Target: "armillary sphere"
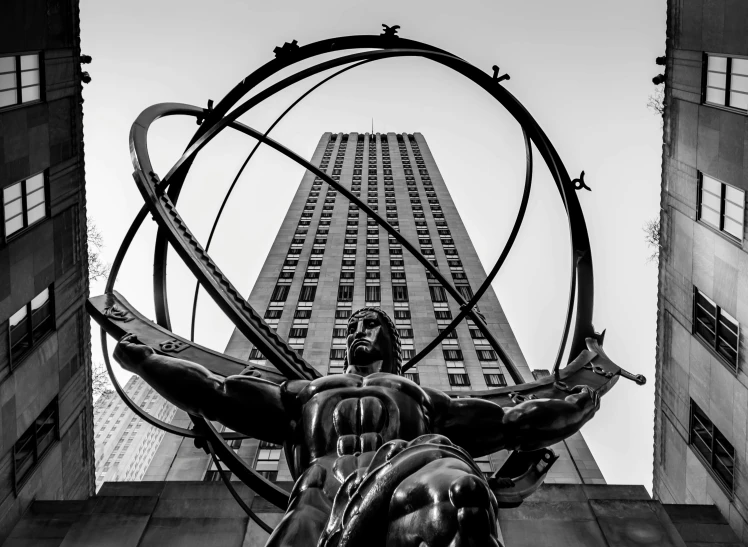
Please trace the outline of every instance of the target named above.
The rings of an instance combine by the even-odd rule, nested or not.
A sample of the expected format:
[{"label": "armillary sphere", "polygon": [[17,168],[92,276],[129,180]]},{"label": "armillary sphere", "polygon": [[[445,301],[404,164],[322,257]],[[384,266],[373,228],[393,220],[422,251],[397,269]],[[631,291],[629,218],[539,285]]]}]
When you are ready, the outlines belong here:
[{"label": "armillary sphere", "polygon": [[[459,304],[461,311],[445,330],[402,367],[405,371],[429,354],[466,316],[473,320],[497,353],[516,385],[469,394],[509,407],[531,398],[564,398],[576,386],[587,385],[604,395],[621,375],[643,385],[645,377],[630,374],[613,363],[602,350],[603,335],[593,329],[593,265],[587,229],[574,184],[553,146],[534,118],[502,84],[508,75],[500,76],[496,66],[490,75],[455,55],[430,45],[397,36],[397,27],[386,27],[384,34],[338,37],[300,46],[294,41],[275,48],[275,58],[246,77],[213,107],[212,100],[207,109],[184,104],[164,103],[149,107],[135,120],[129,135],[135,182],[145,202],[129,229],[113,263],[104,295],[90,299],[86,308],[100,326],[105,362],[115,390],[137,416],[166,432],[195,439],[195,443],[210,452],[228,488],[249,516],[268,532],[272,529],[254,514],[230,484],[229,476],[220,462],[259,495],[281,508],[286,508],[290,494],[251,469],[224,441],[245,436],[234,432],[220,433],[205,418],[193,415],[194,429],[179,428],[150,416],[129,398],[113,374],[107,348],[107,333],[117,339],[130,332],[158,351],[200,363],[213,372],[222,375],[249,373],[279,383],[288,379],[314,379],[321,375],[276,334],[238,292],[207,253],[218,221],[243,169],[262,143],[281,153],[335,188],[410,252]],[[466,301],[453,285],[394,227],[329,175],[268,136],[282,118],[312,92],[340,74],[368,63],[399,57],[419,57],[441,65],[465,77],[489,94],[517,120],[523,132],[526,154],[526,171],[523,195],[515,223],[496,263],[473,297]],[[519,233],[529,199],[533,170],[532,145],[538,150],[553,177],[568,218],[572,254],[568,303],[565,324],[551,376],[526,384],[511,359],[474,309],[502,266]],[[198,243],[176,208],[186,177],[197,154],[226,127],[244,134],[257,142],[231,184],[216,217],[205,249]],[[156,322],[149,321],[115,291],[116,278],[132,241],[149,212],[158,225],[153,264]],[[201,286],[240,331],[275,368],[248,363],[194,344],[194,324],[198,291]],[[159,118],[177,115],[195,117],[199,125],[184,153],[165,176],[159,178],[152,166],[147,145],[148,128]],[[166,286],[167,247],[172,247],[197,279],[192,315],[191,341],[172,333]],[[263,133],[237,121],[239,117],[275,94],[314,75],[336,68],[340,69],[306,91]],[[531,471],[539,466],[510,457],[504,467],[515,483],[515,491],[507,494],[521,496],[520,490],[535,488],[545,475]],[[255,88],[284,69],[332,53],[339,55],[296,72],[258,92]],[[563,369],[560,364],[567,348],[571,359]]]}]

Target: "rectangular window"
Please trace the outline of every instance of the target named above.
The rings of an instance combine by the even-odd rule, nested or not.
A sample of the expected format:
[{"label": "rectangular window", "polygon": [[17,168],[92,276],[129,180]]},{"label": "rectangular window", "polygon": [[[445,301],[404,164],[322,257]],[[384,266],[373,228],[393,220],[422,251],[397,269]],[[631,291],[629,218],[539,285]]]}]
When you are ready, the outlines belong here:
[{"label": "rectangular window", "polygon": [[502,387],[507,385],[504,375],[500,373],[485,373],[484,377],[487,387]]},{"label": "rectangular window", "polygon": [[411,329],[397,329],[399,336],[402,338],[412,339],[413,337],[413,330]]},{"label": "rectangular window", "polygon": [[41,82],[40,57],[38,53],[7,56],[0,57],[0,108],[41,100]]},{"label": "rectangular window", "polygon": [[276,480],[282,449],[281,446],[270,443],[264,441],[260,441],[255,466],[255,470],[265,477],[271,480]]},{"label": "rectangular window", "polygon": [[335,313],[335,318],[338,319],[347,319],[351,316],[351,312],[352,313],[350,309],[337,309]]},{"label": "rectangular window", "polygon": [[447,361],[463,361],[463,356],[462,351],[458,349],[444,349],[443,352],[444,359]]},{"label": "rectangular window", "polygon": [[470,386],[469,376],[465,373],[453,373],[449,372],[448,375],[449,382],[451,386]]},{"label": "rectangular window", "polygon": [[271,309],[267,309],[264,316],[267,319],[278,319],[280,318],[282,314],[282,310]]},{"label": "rectangular window", "polygon": [[337,349],[333,348],[332,350],[331,348],[330,358],[333,359],[337,360],[341,360],[345,359],[346,355],[346,350],[344,349]]},{"label": "rectangular window", "polygon": [[703,95],[705,103],[719,105],[742,110],[748,110],[748,59],[713,55],[706,55],[706,75]]},{"label": "rectangular window", "polygon": [[290,285],[276,285],[270,299],[272,301],[285,301],[287,297],[289,291]]},{"label": "rectangular window", "polygon": [[734,481],[735,450],[720,431],[713,424],[702,410],[691,399],[690,437],[689,442],[704,462],[714,473],[725,488],[732,494]]},{"label": "rectangular window", "polygon": [[317,285],[303,285],[300,292],[299,301],[302,302],[313,302],[316,294]]},{"label": "rectangular window", "polygon": [[265,358],[263,354],[256,348],[254,348],[250,351],[249,358],[251,360],[264,360]]},{"label": "rectangular window", "polygon": [[366,302],[381,302],[381,288],[377,284],[372,286],[365,286],[365,298]]},{"label": "rectangular window", "polygon": [[13,475],[16,492],[25,481],[50,448],[59,437],[58,424],[58,410],[57,399],[54,399],[42,412],[31,425],[18,439],[13,447]]},{"label": "rectangular window", "polygon": [[407,379],[417,384],[420,384],[420,377],[418,372],[405,372],[404,374],[406,379]]},{"label": "rectangular window", "polygon": [[447,310],[435,310],[435,315],[436,319],[452,319],[452,316],[451,311]]},{"label": "rectangular window", "polygon": [[50,332],[54,329],[54,319],[53,292],[51,286],[41,292],[10,317],[9,324],[10,350],[10,362],[11,368],[15,368],[28,353]]},{"label": "rectangular window", "polygon": [[410,310],[395,310],[394,313],[394,318],[399,320],[400,319],[409,319],[411,318],[411,314]]},{"label": "rectangular window", "polygon": [[289,338],[305,338],[307,335],[308,328],[291,328],[289,336]]},{"label": "rectangular window", "polygon": [[695,334],[722,357],[729,365],[733,371],[737,371],[739,339],[739,322],[718,306],[694,286],[693,321],[693,327]]},{"label": "rectangular window", "polygon": [[499,358],[494,350],[476,350],[479,360],[484,361],[495,361]]},{"label": "rectangular window", "polygon": [[429,286],[429,291],[431,296],[432,302],[447,302],[447,295],[446,291],[443,287],[437,286]]},{"label": "rectangular window", "polygon": [[393,302],[408,302],[408,291],[406,285],[393,285],[392,288]]},{"label": "rectangular window", "polygon": [[732,187],[700,172],[698,188],[698,219],[718,230],[727,234],[738,241],[742,241],[744,229],[743,225],[745,204],[745,191]]},{"label": "rectangular window", "polygon": [[38,173],[30,178],[10,185],[3,188],[3,212],[5,235],[6,239],[12,235],[42,220],[47,217],[47,203],[45,177],[44,173]]},{"label": "rectangular window", "polygon": [[354,287],[353,285],[340,285],[338,292],[338,302],[347,302],[352,301],[353,297],[353,293]]}]

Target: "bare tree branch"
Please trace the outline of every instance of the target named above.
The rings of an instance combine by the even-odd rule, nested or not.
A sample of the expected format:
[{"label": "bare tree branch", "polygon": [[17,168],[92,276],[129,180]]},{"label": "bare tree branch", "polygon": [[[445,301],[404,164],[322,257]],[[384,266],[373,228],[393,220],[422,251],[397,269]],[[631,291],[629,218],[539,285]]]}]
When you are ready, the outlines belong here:
[{"label": "bare tree branch", "polygon": [[665,93],[663,86],[658,86],[655,92],[648,97],[647,109],[648,108],[653,111],[654,114],[660,117],[660,121],[661,127],[663,126],[664,104]]},{"label": "bare tree branch", "polygon": [[93,281],[106,278],[109,274],[110,269],[110,265],[102,262],[100,256],[101,250],[104,246],[102,235],[90,217],[87,217],[87,224],[88,261],[89,279]]},{"label": "bare tree branch", "polygon": [[656,218],[646,222],[642,229],[645,233],[645,240],[647,244],[652,250],[650,255],[647,259],[647,263],[659,260],[660,251],[662,247],[660,243],[660,219]]},{"label": "bare tree branch", "polygon": [[114,390],[109,378],[108,372],[105,366],[102,362],[97,362],[92,365],[92,381],[91,379],[93,395],[95,399],[104,394],[109,392],[113,392]]}]

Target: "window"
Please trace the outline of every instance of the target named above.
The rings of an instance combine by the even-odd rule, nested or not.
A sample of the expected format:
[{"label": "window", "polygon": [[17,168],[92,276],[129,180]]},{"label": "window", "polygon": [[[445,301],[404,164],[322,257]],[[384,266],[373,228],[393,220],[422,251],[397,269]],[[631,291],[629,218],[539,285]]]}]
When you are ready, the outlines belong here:
[{"label": "window", "polygon": [[463,361],[463,356],[461,350],[457,349],[444,349],[443,351],[444,359],[447,361]]},{"label": "window", "polygon": [[464,372],[464,368],[462,373],[455,373],[449,372],[448,375],[449,382],[451,386],[470,386],[469,376]]},{"label": "window", "polygon": [[413,330],[408,328],[404,329],[397,329],[400,338],[413,338]]},{"label": "window", "polygon": [[353,297],[353,293],[354,287],[353,285],[340,285],[338,292],[338,302],[345,302],[352,301]]},{"label": "window", "polygon": [[38,53],[0,57],[0,108],[41,100],[41,83],[40,58]]},{"label": "window", "polygon": [[499,358],[494,350],[480,350],[476,349],[479,360],[484,361],[495,361]]},{"label": "window", "polygon": [[394,314],[395,319],[409,319],[411,318],[411,314],[410,310],[396,310],[395,309]]},{"label": "window", "polygon": [[303,285],[300,292],[299,301],[302,302],[313,302],[316,294],[316,289],[317,289],[316,285]]},{"label": "window", "polygon": [[452,316],[451,311],[447,310],[435,310],[435,315],[436,319],[452,319]]},{"label": "window", "polygon": [[10,317],[9,324],[10,348],[10,362],[11,368],[16,367],[25,356],[54,328],[53,293],[51,287],[41,292]]},{"label": "window", "polygon": [[737,371],[738,355],[739,327],[737,320],[724,311],[694,286],[694,310],[693,327],[694,331],[704,342],[727,362],[733,371]]},{"label": "window", "polygon": [[689,442],[711,471],[716,475],[723,487],[725,487],[732,494],[734,478],[735,452],[733,447],[692,399],[691,402],[690,433]]},{"label": "window", "polygon": [[331,348],[330,358],[336,360],[341,360],[345,359],[346,355],[346,350],[344,349],[339,349],[333,348],[332,350]]},{"label": "window", "polygon": [[483,332],[476,328],[469,328],[470,334],[473,339],[485,339],[485,334],[484,336]]},{"label": "window", "polygon": [[336,338],[346,338],[348,334],[347,333],[347,329],[345,328],[334,328],[333,331],[333,337]]},{"label": "window", "polygon": [[272,301],[285,301],[287,297],[289,290],[289,285],[276,285],[270,299]]},{"label": "window", "polygon": [[276,480],[281,452],[281,446],[263,441],[260,441],[255,466],[255,470],[265,477],[271,480]]},{"label": "window", "polygon": [[470,286],[466,285],[457,285],[456,287],[458,291],[465,300],[465,301],[469,301],[473,296],[473,293]]},{"label": "window", "polygon": [[3,209],[5,232],[6,239],[13,234],[47,217],[45,173],[39,173],[26,180],[12,184],[3,188]]},{"label": "window", "polygon": [[267,309],[264,316],[267,319],[280,319],[280,318],[282,314],[282,310],[271,309]]},{"label": "window", "polygon": [[447,297],[446,290],[442,287],[438,286],[429,286],[429,291],[431,296],[432,302],[447,302]]},{"label": "window", "polygon": [[484,373],[484,378],[487,386],[492,387],[502,387],[507,385],[504,375],[500,373]]},{"label": "window", "polygon": [[393,302],[408,302],[408,291],[406,285],[393,285],[392,288]]},{"label": "window", "polygon": [[381,293],[380,286],[376,285],[371,286],[365,286],[365,298],[366,302],[379,302],[381,299]]},{"label": "window", "polygon": [[415,350],[413,349],[402,349],[401,352],[403,361],[407,361],[411,359],[415,356]]},{"label": "window", "polygon": [[289,336],[289,338],[305,338],[307,335],[307,328],[291,328]]},{"label": "window", "polygon": [[748,59],[710,55],[706,55],[706,75],[703,95],[705,103],[725,106],[742,110],[748,110]]},{"label": "window", "polygon": [[18,439],[13,447],[13,474],[16,493],[20,487],[30,475],[33,470],[54,443],[59,438],[58,425],[58,412],[57,401],[55,398],[42,412],[31,425]]},{"label": "window", "polygon": [[699,177],[698,192],[698,219],[718,230],[740,241],[743,239],[743,225],[745,201],[745,192],[734,187],[721,182],[705,174],[701,173]]}]

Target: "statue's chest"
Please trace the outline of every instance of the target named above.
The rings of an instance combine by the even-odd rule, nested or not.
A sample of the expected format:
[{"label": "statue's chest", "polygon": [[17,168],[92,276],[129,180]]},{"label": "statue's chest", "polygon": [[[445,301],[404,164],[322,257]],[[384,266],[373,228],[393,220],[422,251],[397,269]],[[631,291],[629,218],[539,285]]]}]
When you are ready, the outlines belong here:
[{"label": "statue's chest", "polygon": [[374,452],[385,442],[395,439],[410,440],[429,431],[427,411],[422,400],[405,391],[386,386],[351,386],[319,391],[305,403],[302,413],[302,422],[305,436],[313,458],[328,455],[346,456]]}]

